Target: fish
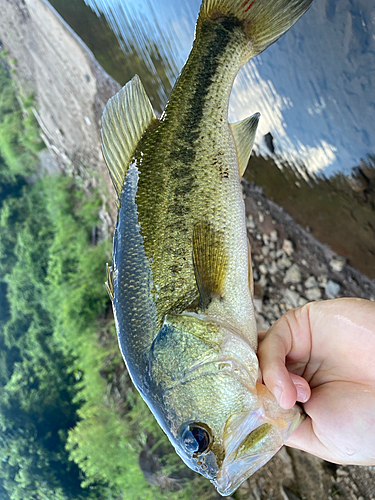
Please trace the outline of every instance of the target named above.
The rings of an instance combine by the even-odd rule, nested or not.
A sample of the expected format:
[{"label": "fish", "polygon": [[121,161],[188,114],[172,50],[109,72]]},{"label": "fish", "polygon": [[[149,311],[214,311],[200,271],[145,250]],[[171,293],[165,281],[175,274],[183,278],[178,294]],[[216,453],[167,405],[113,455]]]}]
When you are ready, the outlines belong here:
[{"label": "fish", "polygon": [[229,496],[252,474],[267,462],[280,448],[305,417],[299,406],[284,410],[263,383],[257,356],[257,332],[252,293],[252,262],[246,228],[241,179],[249,160],[259,119],[259,112],[237,123],[228,124],[228,105],[234,78],[241,67],[249,60],[263,51],[291,27],[311,5],[312,0],[203,0],[199,13],[191,52],[175,84],[162,115],[158,119],[139,77],[135,76],[107,103],[102,116],[102,150],[117,196],[118,218],[114,236],[112,265],[107,267],[107,287],[112,303],[119,345],[131,379],[184,463],[210,480],[222,496]]}]

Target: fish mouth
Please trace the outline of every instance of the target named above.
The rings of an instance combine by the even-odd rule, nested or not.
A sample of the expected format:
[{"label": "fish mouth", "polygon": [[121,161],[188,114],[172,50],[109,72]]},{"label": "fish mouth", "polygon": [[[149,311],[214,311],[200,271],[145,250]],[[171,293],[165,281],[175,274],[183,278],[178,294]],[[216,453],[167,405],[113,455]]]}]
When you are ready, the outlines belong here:
[{"label": "fish mouth", "polygon": [[284,410],[278,418],[267,416],[263,405],[258,409],[245,416],[234,416],[228,423],[224,438],[225,458],[216,477],[212,481],[220,495],[225,496],[231,495],[243,482],[265,464],[277,453],[284,443],[304,419],[302,408],[296,406],[289,410]]},{"label": "fish mouth", "polygon": [[[270,460],[279,449],[278,447],[274,452],[265,453],[261,453],[248,458],[247,460],[239,464],[233,463],[222,469],[216,478],[212,482],[220,495],[224,496],[228,496],[235,492],[245,480],[249,477]],[[246,472],[242,471],[246,468]]]}]

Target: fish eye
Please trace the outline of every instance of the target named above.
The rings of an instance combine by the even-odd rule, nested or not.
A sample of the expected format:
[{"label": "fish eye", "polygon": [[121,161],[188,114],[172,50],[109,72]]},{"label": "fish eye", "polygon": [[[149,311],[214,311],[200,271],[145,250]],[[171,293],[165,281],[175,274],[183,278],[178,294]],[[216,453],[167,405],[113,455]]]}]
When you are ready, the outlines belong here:
[{"label": "fish eye", "polygon": [[202,454],[210,448],[211,442],[211,435],[210,431],[204,424],[198,423],[190,423],[183,431],[181,437],[183,446],[188,453],[193,454]]}]

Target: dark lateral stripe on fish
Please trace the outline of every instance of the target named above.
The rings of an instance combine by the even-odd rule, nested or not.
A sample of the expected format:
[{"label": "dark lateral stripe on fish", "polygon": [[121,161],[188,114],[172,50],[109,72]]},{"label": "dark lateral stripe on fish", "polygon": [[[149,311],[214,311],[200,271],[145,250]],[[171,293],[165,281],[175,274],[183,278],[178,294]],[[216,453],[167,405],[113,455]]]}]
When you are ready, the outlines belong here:
[{"label": "dark lateral stripe on fish", "polygon": [[[221,58],[231,40],[232,33],[237,28],[241,27],[241,21],[234,17],[228,17],[216,22],[211,20],[205,20],[202,24],[200,30],[199,37],[203,38],[207,37],[211,38],[211,30],[215,29],[215,36],[212,42],[206,48],[206,52],[202,54],[200,71],[194,93],[192,95],[190,108],[180,128],[180,132],[177,137],[185,146],[170,153],[170,160],[179,161],[186,165],[194,161],[195,155],[194,142],[198,139],[201,132],[201,124],[206,100],[210,87],[214,81],[214,77],[221,68]],[[182,172],[176,172],[179,177]]]}]

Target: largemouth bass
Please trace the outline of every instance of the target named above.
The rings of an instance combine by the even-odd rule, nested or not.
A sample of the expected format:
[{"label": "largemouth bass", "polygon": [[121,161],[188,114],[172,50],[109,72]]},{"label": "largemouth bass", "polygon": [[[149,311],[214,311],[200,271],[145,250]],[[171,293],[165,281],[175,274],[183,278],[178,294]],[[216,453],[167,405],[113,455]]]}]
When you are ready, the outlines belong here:
[{"label": "largemouth bass", "polygon": [[257,356],[257,334],[252,297],[252,268],[245,223],[245,213],[240,180],[248,162],[253,144],[259,114],[234,124],[228,124],[228,104],[233,81],[240,67],[285,33],[311,5],[311,0],[203,0],[197,22],[195,40],[189,57],[176,83],[162,116],[157,119],[139,78],[135,77],[109,101],[103,113],[102,128],[103,153],[118,196],[118,221],[114,238],[112,267],[107,269],[108,277],[107,285],[112,301],[120,348],[133,381],[181,458],[188,466],[211,480],[221,495],[229,495],[248,477],[272,457],[303,419],[299,406],[285,411],[261,382]]}]

